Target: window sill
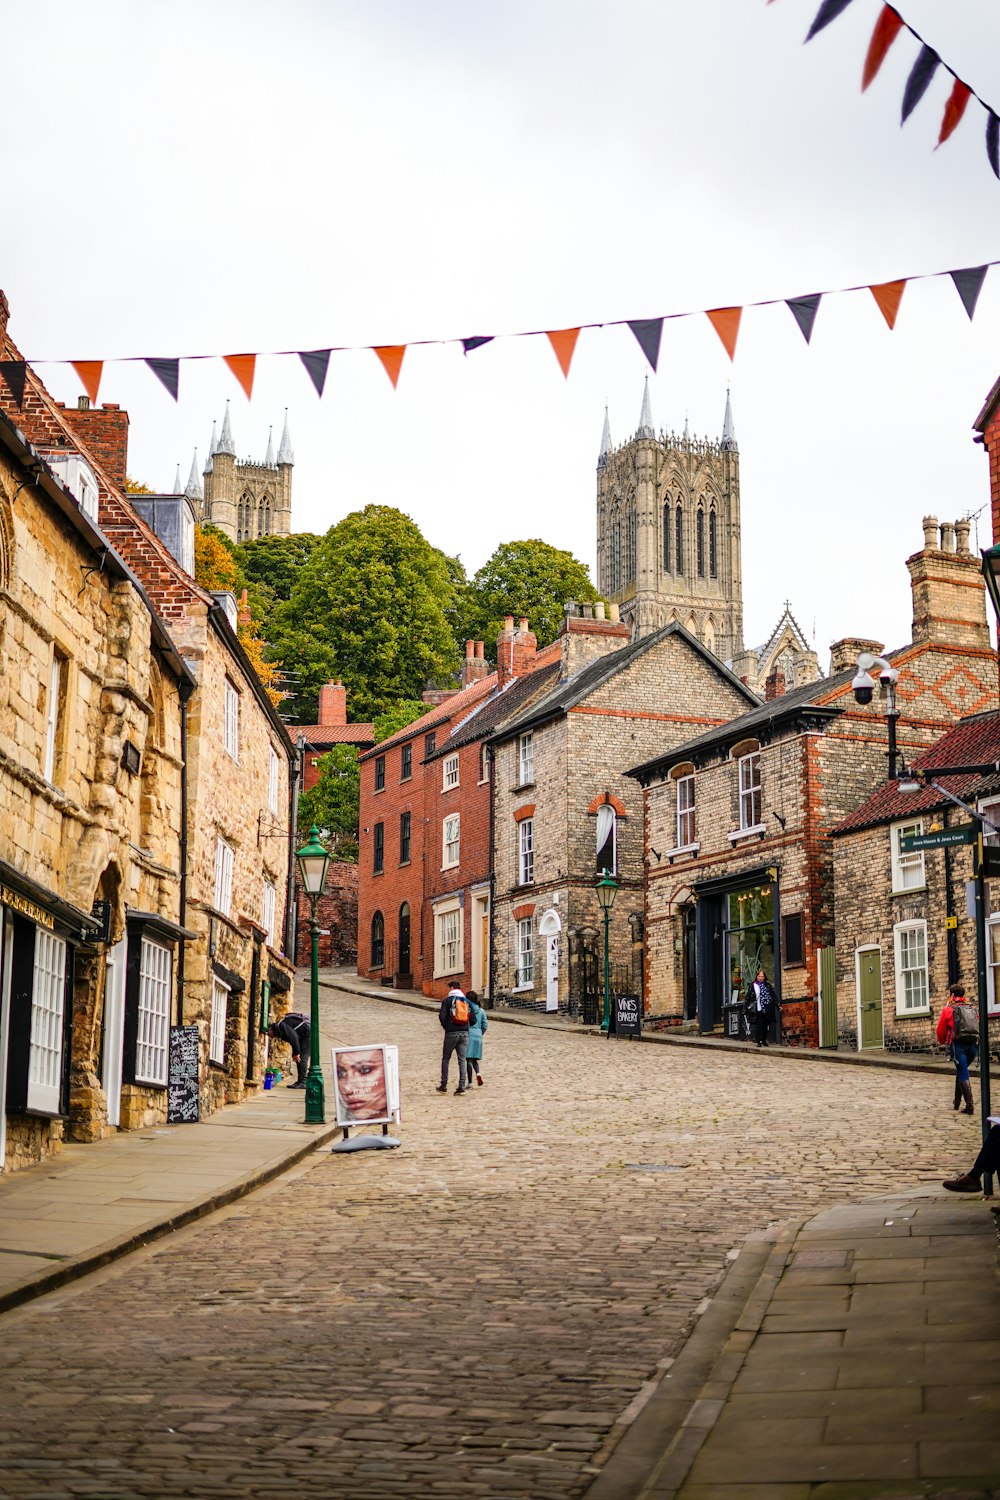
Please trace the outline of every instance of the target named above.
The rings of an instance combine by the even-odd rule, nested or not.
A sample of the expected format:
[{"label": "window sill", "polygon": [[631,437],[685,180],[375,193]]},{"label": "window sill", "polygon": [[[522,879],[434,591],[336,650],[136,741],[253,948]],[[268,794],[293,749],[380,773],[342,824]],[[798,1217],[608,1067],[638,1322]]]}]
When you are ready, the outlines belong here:
[{"label": "window sill", "polygon": [[926,893],[927,889],[926,883],[921,885],[903,889],[893,889],[890,893],[891,898],[900,897],[904,897]]},{"label": "window sill", "polygon": [[732,844],[755,837],[762,839],[766,836],[767,828],[766,824],[760,823],[749,827],[731,831],[727,835],[728,840]]},{"label": "window sill", "polygon": [[533,981],[516,985],[512,988],[512,993],[522,993],[533,992],[535,987]]},{"label": "window sill", "polygon": [[373,787],[373,795],[382,795],[386,789],[384,785],[380,786]]},{"label": "window sill", "polygon": [[382,867],[377,869],[373,869],[372,874],[373,878],[384,874],[384,867]]},{"label": "window sill", "polygon": [[679,846],[667,851],[666,857],[671,864],[676,858],[687,857],[696,858],[700,851],[700,843],[696,842],[688,845]]},{"label": "window sill", "polygon": [[448,785],[443,785],[441,789],[442,796],[443,795],[460,790],[460,782]]},{"label": "window sill", "polygon": [[512,786],[511,790],[514,792],[521,792],[531,789],[536,785],[533,778],[530,780],[520,781]]},{"label": "window sill", "polygon": [[401,859],[398,866],[400,868],[408,868],[411,863],[410,859],[403,860]]},{"label": "window sill", "polygon": [[895,1011],[895,1020],[903,1020],[911,1018],[924,1018],[932,1016],[933,1013],[930,1005],[922,1007],[904,1010],[897,1008]]},{"label": "window sill", "polygon": [[520,881],[514,888],[515,892],[522,892],[533,891],[534,887],[534,882],[533,880],[529,882]]},{"label": "window sill", "polygon": [[442,865],[440,868],[441,873],[446,873],[458,869],[461,861],[455,861],[454,863],[447,865]]}]

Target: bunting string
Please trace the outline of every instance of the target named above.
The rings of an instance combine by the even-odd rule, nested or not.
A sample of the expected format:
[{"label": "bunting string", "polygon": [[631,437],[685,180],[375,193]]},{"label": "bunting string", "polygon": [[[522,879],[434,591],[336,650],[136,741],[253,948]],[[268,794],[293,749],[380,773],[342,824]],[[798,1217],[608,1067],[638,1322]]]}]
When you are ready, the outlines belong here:
[{"label": "bunting string", "polygon": [[[861,92],[866,91],[878,73],[891,47],[903,29],[920,45],[920,50],[908,76],[902,100],[901,125],[905,124],[924,95],[940,67],[953,78],[953,86],[944,110],[937,146],[943,145],[961,121],[970,99],[975,98],[987,114],[986,139],[987,158],[995,175],[1000,179],[1000,119],[992,107],[962,79],[907,21],[894,5],[883,2],[869,43],[862,74]],[[823,0],[804,39],[806,44],[845,11],[853,0]]]},{"label": "bunting string", "polygon": [[628,327],[653,371],[657,372],[665,323],[692,317],[707,317],[730,359],[734,360],[744,311],[785,304],[807,344],[811,342],[821,303],[827,297],[865,291],[871,294],[890,331],[895,327],[905,289],[912,282],[949,277],[971,322],[989,270],[1000,264],[996,259],[975,266],[917,274],[884,281],[694,311],[670,312],[654,318],[605,320],[554,330],[535,329],[512,333],[415,340],[409,343],[335,346],[305,351],[289,349],[232,354],[199,354],[164,357],[132,356],[102,359],[0,359],[0,378],[19,408],[23,405],[27,366],[58,364],[72,366],[92,403],[96,405],[106,364],[144,363],[175,402],[179,397],[181,364],[212,359],[222,359],[250,400],[252,393],[257,360],[263,357],[291,357],[300,361],[319,399],[324,393],[332,354],[374,352],[395,389],[399,381],[405,355],[410,348],[459,344],[466,356],[500,339],[545,337],[567,379],[582,330]]}]

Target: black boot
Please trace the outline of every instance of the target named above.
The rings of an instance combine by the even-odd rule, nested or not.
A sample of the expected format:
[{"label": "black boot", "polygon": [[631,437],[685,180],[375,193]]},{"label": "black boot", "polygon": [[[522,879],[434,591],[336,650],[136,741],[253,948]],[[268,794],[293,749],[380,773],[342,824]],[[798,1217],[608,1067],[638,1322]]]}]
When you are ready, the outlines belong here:
[{"label": "black boot", "polygon": [[953,1106],[953,1110],[958,1111],[962,1102],[961,1084],[956,1076]]},{"label": "black boot", "polygon": [[962,1083],[961,1087],[965,1103],[962,1113],[969,1115],[974,1114],[974,1103],[971,1082],[967,1081]]}]

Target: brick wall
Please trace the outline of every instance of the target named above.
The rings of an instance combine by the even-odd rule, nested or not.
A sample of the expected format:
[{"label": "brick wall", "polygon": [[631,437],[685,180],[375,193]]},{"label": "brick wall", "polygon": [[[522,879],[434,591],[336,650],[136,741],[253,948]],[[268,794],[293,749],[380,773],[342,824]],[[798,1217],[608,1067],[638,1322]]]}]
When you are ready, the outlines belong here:
[{"label": "brick wall", "polygon": [[101,407],[91,407],[87,398],[83,397],[80,405],[74,408],[58,403],[59,408],[64,414],[68,424],[96,457],[107,474],[122,492],[126,489],[129,416],[119,405],[109,403]]},{"label": "brick wall", "polygon": [[[317,917],[322,930],[319,936],[319,967],[344,966],[357,966],[358,888],[358,865],[337,861],[329,866],[324,894],[317,903]],[[311,902],[301,889],[298,894],[298,942],[296,962],[300,966],[309,966],[311,962]],[[299,1003],[304,1004],[307,997],[299,995]]]}]

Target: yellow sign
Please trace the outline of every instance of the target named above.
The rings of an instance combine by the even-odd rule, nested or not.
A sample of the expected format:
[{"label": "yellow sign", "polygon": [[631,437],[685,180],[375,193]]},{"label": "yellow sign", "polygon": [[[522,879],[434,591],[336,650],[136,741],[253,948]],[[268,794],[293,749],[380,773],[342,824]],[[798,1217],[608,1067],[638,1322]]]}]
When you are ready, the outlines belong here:
[{"label": "yellow sign", "polygon": [[957,929],[957,916],[950,916],[946,918],[946,929],[950,930]]},{"label": "yellow sign", "polygon": [[54,921],[51,915],[19,893],[0,883],[0,903],[24,916],[38,925],[51,929],[54,925]]}]

